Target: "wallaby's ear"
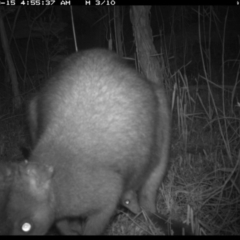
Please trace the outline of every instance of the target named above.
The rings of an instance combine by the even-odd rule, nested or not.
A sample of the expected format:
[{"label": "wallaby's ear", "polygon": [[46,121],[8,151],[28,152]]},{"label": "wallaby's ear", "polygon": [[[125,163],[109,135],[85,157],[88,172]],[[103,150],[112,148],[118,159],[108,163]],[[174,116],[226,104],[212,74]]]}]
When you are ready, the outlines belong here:
[{"label": "wallaby's ear", "polygon": [[1,162],[0,165],[0,190],[4,189],[7,183],[8,185],[10,180],[11,181],[13,177],[14,171],[14,167],[10,164]]},{"label": "wallaby's ear", "polygon": [[40,200],[42,196],[44,199],[47,195],[46,192],[49,191],[52,177],[54,171],[52,166],[48,166],[32,163],[26,163],[25,168],[24,167],[21,169],[24,180],[27,184],[29,187],[29,192]]}]

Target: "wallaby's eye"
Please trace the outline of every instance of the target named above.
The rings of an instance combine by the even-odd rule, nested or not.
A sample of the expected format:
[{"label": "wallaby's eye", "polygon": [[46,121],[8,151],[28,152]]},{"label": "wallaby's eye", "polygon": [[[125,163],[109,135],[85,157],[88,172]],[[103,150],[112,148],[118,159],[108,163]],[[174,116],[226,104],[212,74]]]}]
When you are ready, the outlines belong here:
[{"label": "wallaby's eye", "polygon": [[32,230],[32,226],[31,223],[27,222],[24,222],[21,227],[22,232],[27,233],[28,233]]},{"label": "wallaby's eye", "polygon": [[30,232],[32,228],[32,225],[30,223],[26,222],[22,225],[22,231],[26,233]]}]

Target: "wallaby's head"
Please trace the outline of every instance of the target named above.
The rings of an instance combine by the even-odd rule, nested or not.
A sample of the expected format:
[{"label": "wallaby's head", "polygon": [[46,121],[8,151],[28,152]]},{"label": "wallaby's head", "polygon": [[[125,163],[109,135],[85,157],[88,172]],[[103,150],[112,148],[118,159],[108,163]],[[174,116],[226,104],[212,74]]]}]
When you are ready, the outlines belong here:
[{"label": "wallaby's head", "polygon": [[53,172],[53,168],[48,166],[26,162],[5,170],[4,182],[8,182],[3,189],[5,189],[2,194],[6,194],[3,200],[4,209],[2,209],[4,219],[0,220],[4,222],[3,227],[0,226],[0,232],[8,234],[45,234],[52,225],[54,218],[54,197],[51,188],[51,181]]}]

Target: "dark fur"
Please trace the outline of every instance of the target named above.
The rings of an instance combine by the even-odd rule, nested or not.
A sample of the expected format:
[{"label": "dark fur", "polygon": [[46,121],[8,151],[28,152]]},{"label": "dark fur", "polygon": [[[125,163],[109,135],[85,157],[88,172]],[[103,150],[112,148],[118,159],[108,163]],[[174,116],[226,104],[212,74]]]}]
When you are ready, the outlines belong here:
[{"label": "dark fur", "polygon": [[[148,212],[156,213],[155,202],[157,190],[162,180],[167,168],[170,131],[170,118],[167,103],[164,92],[133,70],[127,67],[123,61],[113,53],[105,50],[96,49],[74,54],[64,61],[57,72],[46,83],[42,90],[34,97],[29,106],[29,114],[30,130],[34,149],[27,164],[21,167],[20,173],[15,175],[10,198],[7,208],[9,233],[18,233],[45,234],[51,226],[55,222],[63,233],[101,234],[107,226],[119,203],[125,199],[129,192],[137,193],[138,197],[137,203]],[[80,217],[86,220],[83,230],[74,223]],[[22,230],[23,222],[28,222],[30,229]],[[73,224],[67,224],[73,218]]]}]

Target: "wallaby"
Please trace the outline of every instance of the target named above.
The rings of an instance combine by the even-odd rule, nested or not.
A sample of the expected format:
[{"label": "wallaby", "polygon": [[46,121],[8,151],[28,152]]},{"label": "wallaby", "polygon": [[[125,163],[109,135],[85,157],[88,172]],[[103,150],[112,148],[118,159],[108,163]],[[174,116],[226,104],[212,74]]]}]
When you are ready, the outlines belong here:
[{"label": "wallaby", "polygon": [[[164,91],[131,68],[113,52],[101,49],[93,49],[76,53],[65,59],[53,76],[48,79],[41,90],[30,102],[28,112],[28,118],[33,148],[28,163],[18,165],[19,169],[13,171],[11,189],[8,203],[5,210],[7,215],[6,233],[15,234],[45,234],[54,223],[62,233],[69,234],[75,232],[83,234],[102,234],[116,210],[118,205],[128,200],[128,196],[136,195],[136,206],[145,210],[150,213],[156,213],[155,203],[157,191],[167,169],[170,134],[170,116]],[[79,219],[85,219],[84,227],[79,227],[75,222]]]}]

